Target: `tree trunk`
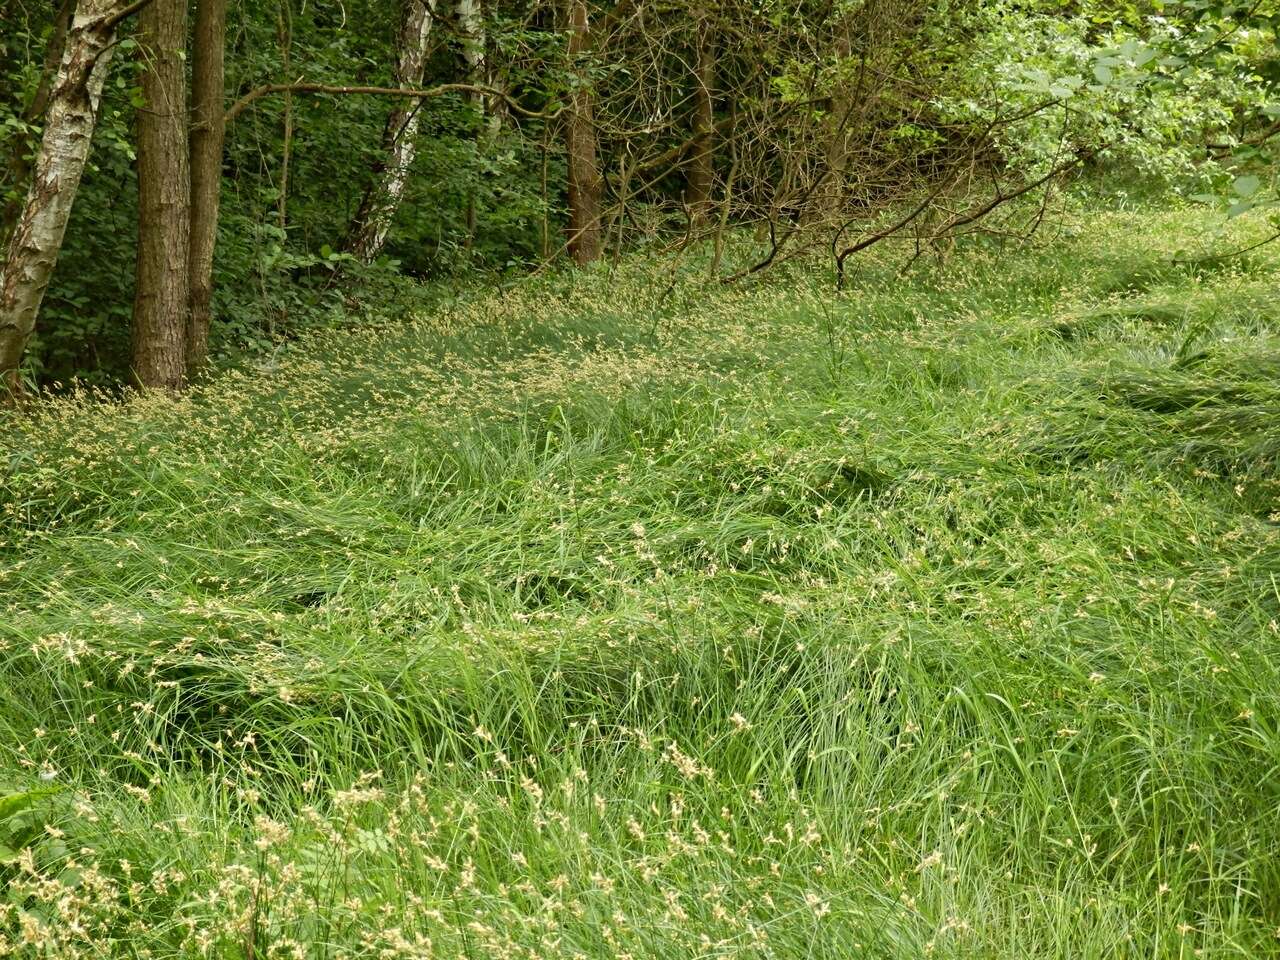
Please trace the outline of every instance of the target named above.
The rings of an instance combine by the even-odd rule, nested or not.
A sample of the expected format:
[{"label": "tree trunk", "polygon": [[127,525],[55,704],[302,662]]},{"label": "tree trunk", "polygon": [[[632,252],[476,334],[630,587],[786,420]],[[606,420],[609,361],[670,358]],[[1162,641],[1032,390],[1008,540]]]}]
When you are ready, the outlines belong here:
[{"label": "tree trunk", "polygon": [[[459,29],[462,37],[462,51],[467,70],[466,83],[493,86],[486,56],[486,36],[479,0],[457,0],[456,11]],[[501,122],[494,99],[476,91],[470,95],[471,102],[481,120],[481,132],[476,146],[486,151],[497,137]],[[466,216],[467,246],[473,242],[476,228],[476,204],[474,194],[467,198]]]},{"label": "tree trunk", "polygon": [[[602,252],[600,217],[602,179],[598,165],[592,94],[583,76],[579,75],[577,84],[571,95],[566,117],[566,148],[568,171],[568,193],[569,215],[568,247],[573,260],[581,266],[598,260]],[[585,0],[570,0],[570,31],[569,52],[571,59],[582,55],[591,45]]]},{"label": "tree trunk", "polygon": [[[468,70],[467,82],[475,85],[501,88],[497,72],[487,53],[488,44],[480,0],[457,0],[457,11],[459,24],[463,37],[463,54]],[[504,102],[501,98],[473,92],[473,97],[484,118],[483,126],[485,139],[494,140],[501,131]]]},{"label": "tree trunk", "polygon": [[[382,248],[404,192],[416,148],[416,134],[420,120],[420,100],[406,100],[393,109],[386,124],[381,145],[388,159],[375,173],[375,179],[366,191],[348,234],[346,248],[363,263],[370,263]],[[399,49],[396,76],[398,87],[415,88],[422,84],[436,0],[405,0],[398,45]]]},{"label": "tree trunk", "polygon": [[829,174],[828,202],[824,205],[835,210],[843,210],[848,178],[850,131],[854,109],[852,77],[848,76],[852,46],[849,23],[845,21],[841,23],[835,38],[834,46],[837,57],[837,77],[833,87],[827,127],[826,162]]},{"label": "tree trunk", "polygon": [[698,25],[694,101],[694,143],[689,167],[686,199],[692,220],[696,223],[704,222],[711,214],[711,196],[714,178],[713,161],[715,60],[711,23],[705,15]]},{"label": "tree trunk", "polygon": [[[281,165],[277,203],[277,215],[278,227],[282,234],[286,231],[290,167],[294,132],[293,93],[287,89],[284,94],[283,111],[283,136],[281,154]],[[281,74],[287,83],[291,73],[292,20],[290,0],[281,0],[277,16],[277,38],[281,53]]]},{"label": "tree trunk", "polygon": [[186,367],[189,376],[198,372],[207,363],[213,282],[212,273],[217,232],[225,130],[224,97],[224,63],[226,0],[197,0],[193,38],[192,75],[192,126],[189,138],[190,168],[190,239],[188,259],[190,289],[186,336]]},{"label": "tree trunk", "polygon": [[138,239],[132,331],[132,372],[138,386],[176,391],[185,385],[186,361],[185,339],[189,290],[190,188],[186,84],[183,58],[187,17],[185,0],[160,0],[144,10],[139,19],[137,40],[146,67],[140,84],[145,104],[137,113]]},{"label": "tree trunk", "polygon": [[131,5],[121,0],[81,0],[67,33],[61,64],[50,89],[41,145],[34,162],[28,192],[9,237],[0,274],[0,377],[12,396],[19,391],[18,369],[28,341],[34,330],[39,309],[53,271],[87,157],[112,48],[116,25]]},{"label": "tree trunk", "polygon": [[724,185],[717,224],[714,231],[713,252],[709,273],[712,278],[719,278],[724,248],[724,241],[734,197],[733,193],[739,169],[739,157],[736,124],[737,119],[735,105],[731,103],[728,134],[723,138],[728,145],[729,155],[729,166]]},{"label": "tree trunk", "polygon": [[[20,117],[28,124],[34,124],[43,116],[48,108],[52,87],[58,75],[75,7],[75,0],[62,0],[58,7],[46,50],[40,79],[30,103],[24,109]],[[30,176],[34,159],[31,155],[31,134],[25,129],[13,133],[10,142],[11,153],[5,178],[16,190],[20,190]],[[23,209],[23,201],[16,192],[14,196],[5,206],[0,219],[0,242],[8,239]]]}]

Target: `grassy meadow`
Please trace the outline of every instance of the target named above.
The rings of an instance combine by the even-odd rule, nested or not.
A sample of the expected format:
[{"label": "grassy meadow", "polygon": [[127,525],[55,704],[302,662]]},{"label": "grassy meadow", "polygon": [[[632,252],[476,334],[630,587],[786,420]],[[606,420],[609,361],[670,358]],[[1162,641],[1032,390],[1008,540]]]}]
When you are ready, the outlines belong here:
[{"label": "grassy meadow", "polygon": [[1030,247],[964,249],[902,275],[889,250],[857,263],[842,294],[819,268],[790,264],[754,284],[711,285],[700,262],[633,259],[452,300],[423,315],[327,334],[174,399],[64,397],[0,428],[0,956],[408,959],[1280,957],[1280,256],[1274,248],[1188,267],[1170,261],[1179,248],[1205,249],[1198,214],[1100,213]]}]

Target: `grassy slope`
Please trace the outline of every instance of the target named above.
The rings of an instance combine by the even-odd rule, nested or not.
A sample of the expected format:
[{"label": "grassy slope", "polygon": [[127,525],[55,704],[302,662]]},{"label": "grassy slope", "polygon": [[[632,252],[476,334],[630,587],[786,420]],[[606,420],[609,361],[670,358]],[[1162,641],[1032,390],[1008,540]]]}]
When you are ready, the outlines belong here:
[{"label": "grassy slope", "polygon": [[1280,946],[1280,658],[1277,654],[1280,271],[1269,257],[1206,274],[1167,266],[1167,254],[1198,229],[1193,217],[1099,218],[1088,236],[1038,252],[958,256],[945,274],[904,279],[873,262],[842,299],[802,275],[721,292],[632,263],[618,276],[559,277],[404,327],[324,339],[268,370],[224,378],[179,403],[156,399],[102,409],[65,402],[9,432],[0,527],[0,763],[15,791],[50,775],[71,788],[33,808],[50,829],[2,872],[12,894],[0,910],[0,945],[45,937],[54,955],[317,957],[916,957],[1265,956]]}]

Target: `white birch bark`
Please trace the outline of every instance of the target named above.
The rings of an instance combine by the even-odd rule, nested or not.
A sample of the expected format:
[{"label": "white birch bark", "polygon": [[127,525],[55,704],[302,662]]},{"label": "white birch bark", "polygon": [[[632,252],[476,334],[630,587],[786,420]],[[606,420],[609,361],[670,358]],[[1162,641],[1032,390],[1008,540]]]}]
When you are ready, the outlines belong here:
[{"label": "white birch bark", "polygon": [[50,94],[40,149],[35,160],[29,189],[0,266],[0,378],[13,396],[19,389],[18,369],[25,349],[35,328],[39,310],[53,271],[89,152],[118,17],[129,4],[116,0],[81,0],[71,23],[61,64]]},{"label": "white birch bark", "polygon": [[[486,57],[486,36],[479,0],[457,0],[456,13],[462,40],[462,53],[467,66],[467,79],[470,84],[493,86]],[[475,91],[471,96],[473,103],[484,118],[484,138],[487,142],[495,139],[499,131],[501,121],[491,97]]]},{"label": "white birch bark", "polygon": [[[420,100],[406,100],[391,111],[382,137],[387,160],[366,192],[352,226],[347,247],[363,263],[370,263],[382,248],[403,195],[416,150],[416,135],[420,122]],[[429,37],[435,10],[435,0],[406,0],[398,46],[396,81],[400,88],[418,88],[423,82]]]}]

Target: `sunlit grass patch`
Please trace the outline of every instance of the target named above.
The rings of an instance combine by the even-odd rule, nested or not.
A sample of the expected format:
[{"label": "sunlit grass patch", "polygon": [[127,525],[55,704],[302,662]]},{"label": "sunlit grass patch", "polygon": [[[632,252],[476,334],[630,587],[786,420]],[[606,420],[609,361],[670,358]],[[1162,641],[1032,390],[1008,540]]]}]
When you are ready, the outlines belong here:
[{"label": "sunlit grass patch", "polygon": [[[57,955],[416,957],[1266,956],[1277,951],[1280,903],[1276,712],[1280,707],[1280,526],[1276,518],[1276,264],[1260,252],[1246,270],[1187,271],[1166,262],[1194,219],[1167,213],[1157,238],[1142,217],[1103,216],[1086,235],[1036,249],[959,251],[948,268],[902,277],[883,253],[838,297],[819,271],[720,291],[691,274],[668,296],[670,278],[645,261],[537,282],[369,332],[320,335],[263,370],[226,375],[179,401],[150,398],[109,407],[66,399],[7,427],[0,524],[0,796],[53,784],[10,825],[0,803],[2,944]],[[1063,337],[1053,324],[1088,316],[1087,335]]]}]

